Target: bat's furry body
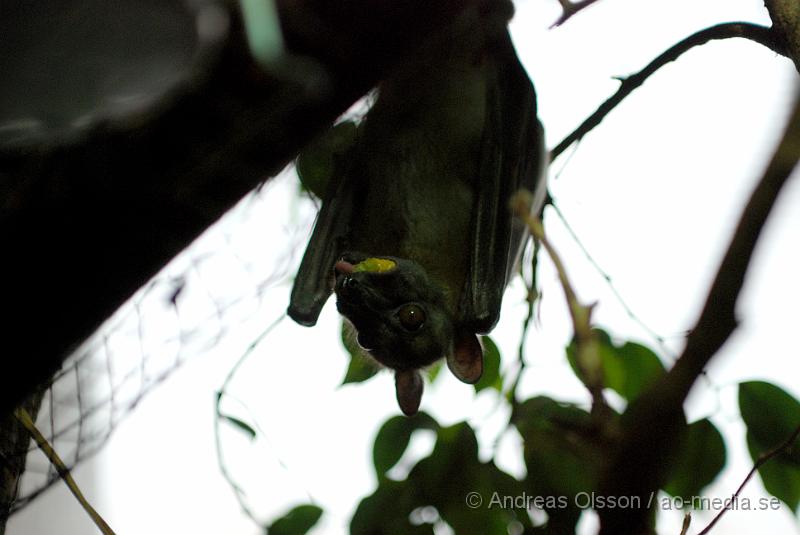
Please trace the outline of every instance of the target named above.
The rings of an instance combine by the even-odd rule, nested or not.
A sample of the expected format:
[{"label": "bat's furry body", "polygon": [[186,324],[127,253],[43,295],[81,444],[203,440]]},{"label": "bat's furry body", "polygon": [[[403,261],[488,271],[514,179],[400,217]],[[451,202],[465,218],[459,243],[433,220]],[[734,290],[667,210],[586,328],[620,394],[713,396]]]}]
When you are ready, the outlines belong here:
[{"label": "bat's furry body", "polygon": [[[508,210],[508,198],[521,186],[537,192],[537,210],[543,198],[545,161],[542,129],[536,117],[535,91],[515,53],[505,26],[510,13],[507,2],[497,1],[467,8],[448,30],[430,40],[378,87],[378,99],[358,131],[354,145],[339,161],[295,283],[288,313],[299,323],[313,325],[332,290],[337,292],[339,309],[359,330],[359,342],[380,362],[396,370],[398,398],[404,413],[416,412],[423,386],[416,370],[444,356],[455,375],[466,382],[477,382],[482,370],[481,350],[475,334],[489,332],[498,320],[503,293],[525,236],[524,228]],[[368,257],[393,258],[397,268],[378,273],[358,269],[359,263]]]}]

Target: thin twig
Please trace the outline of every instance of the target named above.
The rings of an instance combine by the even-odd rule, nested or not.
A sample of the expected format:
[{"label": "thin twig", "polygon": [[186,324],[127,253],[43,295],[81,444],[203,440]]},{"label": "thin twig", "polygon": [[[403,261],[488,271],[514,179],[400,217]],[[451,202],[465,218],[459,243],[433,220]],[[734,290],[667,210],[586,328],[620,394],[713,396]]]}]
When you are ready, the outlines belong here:
[{"label": "thin twig", "polygon": [[567,302],[576,336],[581,335],[587,319],[581,316],[586,312],[580,309],[588,308],[581,305],[574,290],[560,256],[547,238],[541,221],[537,216],[530,214],[530,195],[523,192],[517,192],[511,202],[516,214],[528,227],[533,237],[539,241],[550,257],[556,269]]},{"label": "thin twig", "polygon": [[612,109],[616,107],[621,101],[637,88],[642,85],[645,80],[663,66],[675,60],[688,50],[711,41],[738,37],[752,40],[769,48],[779,54],[786,55],[785,51],[771,28],[745,22],[730,22],[713,26],[699,31],[682,40],[668,49],[653,60],[642,70],[624,79],[615,94],[602,103],[595,112],[591,115],[577,128],[555,147],[550,153],[550,161],[554,161],[563,151],[573,143],[579,140],[600,123]]},{"label": "thin twig", "polygon": [[631,308],[615,286],[610,275],[602,268],[584,245],[558,206],[555,200],[551,198],[550,204],[561,221],[568,233],[591,265],[604,280],[611,291],[613,296],[622,307],[628,317],[641,327],[649,336],[655,340],[664,355],[674,361],[676,357],[669,349],[666,345],[665,338],[647,325]]},{"label": "thin twig", "polygon": [[280,316],[252,341],[243,354],[229,371],[216,397],[215,404],[214,432],[215,438],[215,446],[218,466],[222,475],[233,491],[236,499],[243,513],[258,526],[262,525],[245,500],[247,494],[237,483],[226,465],[222,448],[220,428],[220,422],[224,417],[221,408],[221,403],[228,387],[241,366],[266,336],[286,317],[285,313]]},{"label": "thin twig", "polygon": [[526,224],[533,237],[539,241],[550,257],[556,269],[565,297],[572,322],[576,346],[576,363],[580,371],[580,377],[591,394],[593,403],[592,408],[594,413],[598,415],[605,415],[608,408],[602,393],[603,384],[595,336],[591,328],[591,314],[593,305],[585,306],[580,303],[570,281],[564,264],[560,256],[546,236],[541,220],[530,212],[532,195],[525,190],[521,190],[512,197],[511,204],[513,212]]},{"label": "thin twig", "polygon": [[577,2],[573,2],[569,0],[558,0],[562,8],[562,14],[557,21],[552,24],[550,28],[554,28],[563,24],[570,18],[577,13],[597,1],[598,0],[582,0]]},{"label": "thin twig", "polygon": [[19,406],[14,413],[17,420],[23,425],[45,455],[49,460],[76,499],[101,532],[105,535],[114,535],[114,531],[111,528],[92,506],[84,496],[76,482],[72,477],[69,469],[65,464],[49,442],[42,434],[36,426],[27,410]]},{"label": "thin twig", "polygon": [[[759,468],[767,462],[781,453],[790,449],[800,434],[800,426],[798,426],[792,434],[782,443],[770,450],[760,455],[745,478],[733,494],[730,501],[731,504],[736,500],[743,489]],[[727,511],[728,507],[723,507],[712,520],[698,535],[704,535],[708,533]]]},{"label": "thin twig", "polygon": [[536,274],[538,259],[538,255],[541,245],[538,239],[532,238],[533,248],[531,261],[532,277],[530,286],[525,282],[527,293],[526,299],[527,307],[527,312],[524,320],[517,353],[518,368],[514,379],[508,392],[507,397],[513,408],[517,403],[517,391],[526,365],[525,358],[525,347],[530,326],[535,314],[534,304],[538,299],[539,295],[536,289]]},{"label": "thin twig", "polygon": [[685,513],[681,531],[679,535],[686,535],[688,534],[688,530],[691,524],[691,518],[692,520],[691,514],[692,513],[689,512]]}]

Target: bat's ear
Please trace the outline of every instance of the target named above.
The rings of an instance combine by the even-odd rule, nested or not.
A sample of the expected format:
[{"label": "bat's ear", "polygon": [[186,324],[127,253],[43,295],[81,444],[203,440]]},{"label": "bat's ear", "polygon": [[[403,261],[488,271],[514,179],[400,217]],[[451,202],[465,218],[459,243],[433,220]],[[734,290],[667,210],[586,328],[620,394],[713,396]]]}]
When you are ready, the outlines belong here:
[{"label": "bat's ear", "polygon": [[396,397],[399,405],[403,413],[407,416],[412,416],[417,413],[419,408],[423,391],[423,381],[418,371],[412,369],[410,370],[399,370],[395,372]]},{"label": "bat's ear", "polygon": [[483,368],[483,357],[482,348],[477,336],[473,333],[466,330],[460,330],[456,336],[453,353],[447,356],[447,364],[452,373],[461,381],[470,384],[477,383],[482,374]]}]

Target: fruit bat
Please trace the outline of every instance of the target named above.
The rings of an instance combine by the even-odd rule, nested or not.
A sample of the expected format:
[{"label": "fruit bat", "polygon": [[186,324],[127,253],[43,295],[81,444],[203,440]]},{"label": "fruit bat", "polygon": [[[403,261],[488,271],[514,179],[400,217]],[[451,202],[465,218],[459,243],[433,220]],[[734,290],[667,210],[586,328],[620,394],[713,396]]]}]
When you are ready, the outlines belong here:
[{"label": "fruit bat", "polygon": [[521,187],[535,192],[533,210],[540,210],[545,192],[543,131],[536,115],[536,94],[515,52],[506,26],[514,9],[508,1],[491,0],[470,4],[450,26],[421,45],[417,51],[377,86],[377,99],[356,131],[349,147],[334,155],[333,168],[318,217],[294,284],[287,313],[299,324],[313,326],[330,293],[336,292],[338,310],[356,327],[358,344],[380,363],[395,371],[396,396],[402,411],[409,416],[418,410],[424,386],[418,370],[445,356],[450,371],[463,382],[476,383],[482,374],[482,349],[476,334],[489,332],[498,321],[503,293],[527,236],[523,225],[511,215],[508,198]]}]

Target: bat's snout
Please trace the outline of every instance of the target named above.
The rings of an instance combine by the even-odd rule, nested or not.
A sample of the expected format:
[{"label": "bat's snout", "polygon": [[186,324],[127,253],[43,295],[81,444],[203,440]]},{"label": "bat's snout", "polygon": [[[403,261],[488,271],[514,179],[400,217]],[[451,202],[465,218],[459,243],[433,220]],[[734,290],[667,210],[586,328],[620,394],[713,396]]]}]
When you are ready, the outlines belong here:
[{"label": "bat's snout", "polygon": [[356,288],[360,284],[353,277],[348,274],[338,274],[336,279],[335,290],[338,296],[345,298],[345,299],[353,294]]},{"label": "bat's snout", "polygon": [[351,263],[343,259],[341,259],[334,264],[335,280],[335,285],[334,290],[338,296],[346,298],[352,294],[354,289],[359,284],[352,276],[355,271],[355,266]]}]

